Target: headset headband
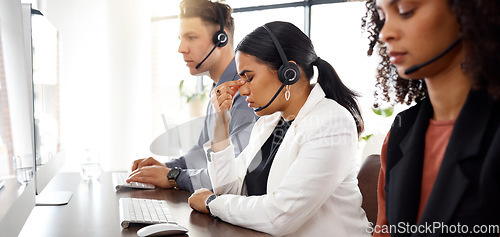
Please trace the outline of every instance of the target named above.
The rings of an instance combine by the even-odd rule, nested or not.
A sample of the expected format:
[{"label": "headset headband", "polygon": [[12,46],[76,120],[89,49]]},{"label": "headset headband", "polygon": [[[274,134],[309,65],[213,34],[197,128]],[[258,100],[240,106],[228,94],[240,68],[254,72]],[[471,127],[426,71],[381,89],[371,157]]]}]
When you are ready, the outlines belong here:
[{"label": "headset headband", "polygon": [[263,25],[263,27],[269,34],[277,49],[281,59],[283,63],[283,65],[288,65],[289,63],[287,58],[279,42],[276,37],[272,32],[270,29],[268,29],[266,25]]},{"label": "headset headband", "polygon": [[219,8],[221,7],[216,6],[217,9],[219,13],[220,19],[220,31],[224,31],[224,25],[225,23],[223,13],[221,9]]}]

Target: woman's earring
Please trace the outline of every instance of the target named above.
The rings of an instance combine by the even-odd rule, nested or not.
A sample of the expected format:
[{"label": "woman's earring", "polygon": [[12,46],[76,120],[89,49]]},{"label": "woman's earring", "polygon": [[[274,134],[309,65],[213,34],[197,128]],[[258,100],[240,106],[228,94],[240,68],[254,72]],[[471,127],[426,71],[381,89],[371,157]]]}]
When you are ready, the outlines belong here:
[{"label": "woman's earring", "polygon": [[289,91],[290,85],[286,85],[285,88],[286,92],[285,90],[285,97],[286,101],[288,101],[290,97],[290,89]]}]

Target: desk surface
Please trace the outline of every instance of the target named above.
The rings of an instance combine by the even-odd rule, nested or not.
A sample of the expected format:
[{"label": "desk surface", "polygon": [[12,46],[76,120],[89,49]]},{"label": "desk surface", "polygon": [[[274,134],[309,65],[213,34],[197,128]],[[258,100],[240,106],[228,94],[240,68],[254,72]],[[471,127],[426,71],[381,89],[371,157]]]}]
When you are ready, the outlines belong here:
[{"label": "desk surface", "polygon": [[161,199],[166,200],[172,213],[180,225],[189,229],[188,236],[267,236],[269,235],[232,225],[193,210],[189,207],[187,200],[190,195],[188,191],[166,189],[146,190],[137,190],[115,191],[112,182],[111,172],[104,172],[98,181],[86,181],[81,179],[79,173],[59,173],[43,191],[72,191],[73,195],[69,203],[62,206],[36,206],[31,213],[19,236],[137,236],[136,231],[145,225],[136,224],[124,229],[120,226],[118,200],[123,197]]}]

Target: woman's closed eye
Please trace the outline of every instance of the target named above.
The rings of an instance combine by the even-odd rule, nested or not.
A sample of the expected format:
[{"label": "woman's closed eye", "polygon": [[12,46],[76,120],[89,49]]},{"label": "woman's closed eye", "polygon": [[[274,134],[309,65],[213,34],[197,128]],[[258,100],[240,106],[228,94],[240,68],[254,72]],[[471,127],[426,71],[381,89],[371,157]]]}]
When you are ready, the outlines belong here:
[{"label": "woman's closed eye", "polygon": [[399,6],[398,8],[398,12],[401,17],[405,19],[406,19],[412,16],[414,13],[416,9],[415,6],[411,6],[405,5],[403,6]]},{"label": "woman's closed eye", "polygon": [[401,12],[399,13],[401,17],[405,18],[406,19],[412,16],[414,12],[414,10],[410,10],[412,11]]}]

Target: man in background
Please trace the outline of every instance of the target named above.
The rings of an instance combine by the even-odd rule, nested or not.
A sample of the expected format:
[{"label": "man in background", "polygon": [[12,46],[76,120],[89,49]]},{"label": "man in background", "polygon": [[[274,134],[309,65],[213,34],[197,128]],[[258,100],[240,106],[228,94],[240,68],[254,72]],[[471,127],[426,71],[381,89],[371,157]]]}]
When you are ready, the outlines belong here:
[{"label": "man in background", "polygon": [[[213,81],[213,88],[225,82],[239,79],[234,59],[234,47],[233,43],[234,27],[234,21],[231,15],[232,11],[231,7],[222,3],[205,0],[183,0],[180,5],[180,43],[178,51],[182,54],[191,75],[207,74]],[[207,160],[202,146],[213,137],[214,124],[213,109],[211,102],[209,102],[203,128],[196,144],[185,154],[179,158],[171,160],[164,164],[151,157],[134,161],[131,174],[127,182],[134,182],[149,183],[161,188],[178,188],[192,192],[200,188],[212,188],[207,169]],[[242,96],[238,92],[234,97],[230,113],[232,118],[229,128],[230,137],[237,155],[247,146],[251,130],[257,118]]]}]

